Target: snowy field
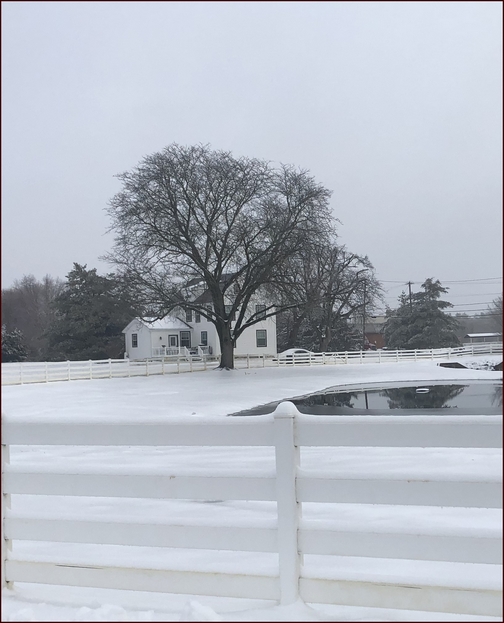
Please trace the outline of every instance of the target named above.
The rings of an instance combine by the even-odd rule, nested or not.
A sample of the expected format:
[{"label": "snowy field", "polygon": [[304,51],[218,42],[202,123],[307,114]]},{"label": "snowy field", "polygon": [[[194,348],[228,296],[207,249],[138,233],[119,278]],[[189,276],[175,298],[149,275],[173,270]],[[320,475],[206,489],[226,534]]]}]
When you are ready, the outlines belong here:
[{"label": "snowy field", "polygon": [[[214,370],[183,375],[76,381],[3,387],[2,412],[10,418],[34,417],[53,420],[122,421],[210,420],[273,401],[291,398],[337,385],[372,382],[444,380],[448,381],[502,380],[502,373],[479,370],[440,368],[435,361],[412,363],[257,369],[226,372]],[[267,601],[19,584],[12,590],[3,590],[2,621],[444,621],[497,621],[497,618],[297,603],[284,608]],[[136,471],[174,471],[188,473],[204,469],[225,474],[245,473],[250,470],[271,474],[274,469],[274,448],[191,448],[15,447],[11,449],[12,466],[77,465],[95,469],[125,466]],[[202,502],[179,500],[142,500],[141,505],[130,499],[80,498],[13,496],[12,511],[18,514],[63,518],[87,518],[161,522],[167,517],[195,525],[212,523],[271,527],[275,525],[275,503],[263,502]],[[442,469],[444,474],[476,474],[496,479],[502,471],[502,452],[490,449],[468,450],[366,448],[339,448],[336,456],[334,449],[304,448],[301,457],[301,467],[339,471],[431,476]],[[233,552],[214,552],[138,547],[101,546],[15,542],[12,558],[51,561],[77,558],[84,564],[120,561],[140,567],[237,571],[277,574],[277,555]],[[462,509],[339,504],[325,504],[323,516],[316,504],[303,504],[303,519],[325,521],[345,528],[372,524],[392,528],[418,525],[423,531],[442,527],[449,532],[473,530],[475,534],[500,532],[502,524],[501,511],[490,509]],[[496,588],[501,584],[490,565],[469,565],[358,558],[305,556],[305,571],[323,569],[328,577],[397,579],[398,583],[420,578]],[[503,357],[484,356],[484,360],[498,363]]]}]

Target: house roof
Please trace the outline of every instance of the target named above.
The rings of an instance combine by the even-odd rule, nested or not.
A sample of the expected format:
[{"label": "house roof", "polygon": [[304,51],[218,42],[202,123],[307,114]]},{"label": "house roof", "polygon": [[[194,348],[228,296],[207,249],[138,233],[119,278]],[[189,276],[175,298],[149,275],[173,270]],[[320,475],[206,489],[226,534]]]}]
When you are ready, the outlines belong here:
[{"label": "house roof", "polygon": [[168,315],[161,319],[157,319],[147,318],[143,319],[136,317],[122,331],[124,334],[134,322],[141,323],[149,329],[158,330],[183,330],[192,329],[192,327],[188,324],[177,317],[170,315]]},{"label": "house roof", "polygon": [[502,335],[501,333],[493,332],[489,333],[473,333],[467,334],[463,337],[475,338],[480,337],[498,337]]}]

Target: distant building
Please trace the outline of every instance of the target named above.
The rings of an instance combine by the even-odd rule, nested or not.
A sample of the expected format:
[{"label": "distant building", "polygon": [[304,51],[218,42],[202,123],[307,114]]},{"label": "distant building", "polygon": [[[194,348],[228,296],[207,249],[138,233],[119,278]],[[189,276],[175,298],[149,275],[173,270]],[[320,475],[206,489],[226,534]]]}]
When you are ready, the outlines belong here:
[{"label": "distant building", "polygon": [[502,342],[502,333],[492,332],[488,332],[486,333],[470,333],[465,335],[464,338],[463,343],[468,344],[477,343],[498,342]]}]

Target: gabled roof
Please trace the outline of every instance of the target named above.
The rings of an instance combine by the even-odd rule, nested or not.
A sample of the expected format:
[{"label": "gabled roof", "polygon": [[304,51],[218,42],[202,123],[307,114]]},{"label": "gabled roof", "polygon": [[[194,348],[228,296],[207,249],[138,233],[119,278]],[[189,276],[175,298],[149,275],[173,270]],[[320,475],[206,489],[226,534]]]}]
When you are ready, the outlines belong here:
[{"label": "gabled roof", "polygon": [[133,323],[139,323],[149,329],[158,330],[183,330],[192,329],[192,327],[188,324],[177,317],[170,315],[168,315],[161,319],[157,319],[147,318],[143,319],[136,317],[121,331],[124,333],[130,328]]}]

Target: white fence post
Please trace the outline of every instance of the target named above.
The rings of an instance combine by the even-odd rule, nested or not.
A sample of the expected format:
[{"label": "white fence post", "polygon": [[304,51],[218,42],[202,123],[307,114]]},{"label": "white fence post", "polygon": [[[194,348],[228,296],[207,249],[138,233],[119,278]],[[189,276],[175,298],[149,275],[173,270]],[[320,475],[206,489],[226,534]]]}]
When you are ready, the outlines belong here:
[{"label": "white fence post", "polygon": [[[92,371],[92,360],[89,360],[89,368],[90,380],[94,379],[93,378]],[[69,371],[70,369],[70,361],[69,363]]]},{"label": "white fence post", "polygon": [[109,357],[109,378],[112,378],[112,361]]},{"label": "white fence post", "polygon": [[45,362],[45,381],[47,384],[48,380],[48,364],[49,363]]},{"label": "white fence post", "polygon": [[250,369],[250,356],[251,355],[247,354],[247,369]]},{"label": "white fence post", "polygon": [[149,376],[149,361],[147,358],[146,363],[146,376]]},{"label": "white fence post", "polygon": [[5,445],[1,445],[1,466],[2,472],[1,476],[2,480],[2,500],[1,504],[2,508],[2,525],[1,548],[2,564],[1,573],[2,588],[12,588],[14,583],[6,581],[6,562],[9,557],[9,552],[12,551],[12,541],[5,538],[5,517],[7,509],[9,509],[11,503],[10,494],[4,494],[4,474],[6,465],[10,462],[10,455],[9,446]]},{"label": "white fence post", "polygon": [[287,605],[296,602],[299,596],[300,559],[298,549],[299,506],[296,496],[296,476],[299,463],[299,447],[295,446],[295,419],[298,412],[294,404],[290,402],[284,402],[278,405],[274,413],[275,440],[277,510],[278,521],[277,530],[279,562],[280,604]]},{"label": "white fence post", "polygon": [[19,364],[20,368],[20,384],[23,384],[23,378],[22,367],[22,363]]}]

